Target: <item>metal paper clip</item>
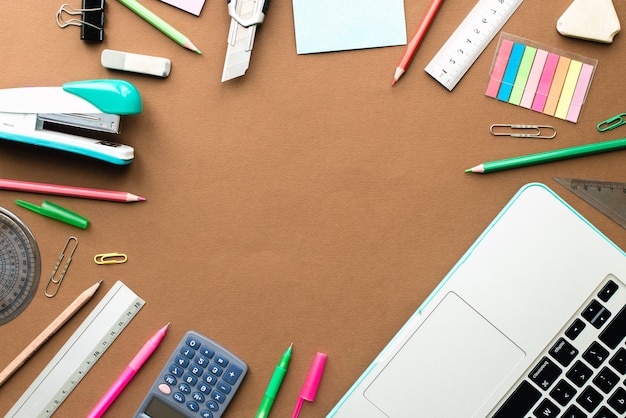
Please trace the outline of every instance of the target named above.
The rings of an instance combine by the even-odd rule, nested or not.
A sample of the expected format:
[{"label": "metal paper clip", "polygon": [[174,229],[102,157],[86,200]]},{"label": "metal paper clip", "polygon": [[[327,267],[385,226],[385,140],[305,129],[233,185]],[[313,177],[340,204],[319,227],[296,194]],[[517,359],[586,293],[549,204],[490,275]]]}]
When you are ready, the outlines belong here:
[{"label": "metal paper clip", "polygon": [[[70,236],[67,241],[62,251],[57,260],[44,291],[45,295],[50,298],[56,295],[61,285],[61,283],[72,260],[72,257],[78,245],[78,240],[75,236]],[[59,276],[56,280],[55,275],[62,261],[66,256],[67,253],[67,259]],[[56,285],[51,292],[48,290],[51,284]],[[70,250],[69,248],[73,240],[73,244]]]},{"label": "metal paper clip", "polygon": [[128,260],[126,254],[114,253],[106,253],[104,254],[98,254],[94,256],[94,262],[99,265],[114,264],[119,264],[124,263]]},{"label": "metal paper clip", "polygon": [[[532,125],[510,124],[493,124],[490,128],[490,133],[495,136],[505,136],[521,138],[527,138],[550,139],[554,138],[556,135],[556,130],[554,127],[547,125]],[[526,130],[526,133],[515,132],[515,130]],[[544,133],[544,131],[551,131],[550,135]]]},{"label": "metal paper clip", "polygon": [[626,113],[622,113],[613,117],[601,122],[597,126],[597,130],[602,132],[614,129],[626,123],[623,117],[626,117]]}]

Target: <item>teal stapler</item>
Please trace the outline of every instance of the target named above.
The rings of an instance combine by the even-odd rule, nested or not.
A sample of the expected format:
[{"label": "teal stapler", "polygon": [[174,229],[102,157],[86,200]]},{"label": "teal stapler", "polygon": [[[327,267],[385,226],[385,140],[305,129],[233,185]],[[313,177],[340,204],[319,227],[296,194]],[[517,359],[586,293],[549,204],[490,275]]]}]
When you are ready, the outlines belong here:
[{"label": "teal stapler", "polygon": [[128,82],[120,80],[90,80],[65,83],[60,87],[32,87],[0,89],[0,139],[4,139],[78,154],[118,165],[127,165],[133,161],[135,151],[132,147],[113,141],[91,138],[81,135],[89,131],[119,134],[122,115],[139,114],[142,109],[141,97],[135,86]]}]

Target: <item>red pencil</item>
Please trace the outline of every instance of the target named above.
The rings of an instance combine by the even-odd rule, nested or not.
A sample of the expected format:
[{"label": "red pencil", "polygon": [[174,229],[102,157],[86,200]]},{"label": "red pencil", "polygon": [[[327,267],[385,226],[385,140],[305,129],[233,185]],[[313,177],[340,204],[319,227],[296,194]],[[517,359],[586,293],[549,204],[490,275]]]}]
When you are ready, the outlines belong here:
[{"label": "red pencil", "polygon": [[76,187],[14,180],[0,179],[0,189],[16,191],[29,192],[56,195],[76,197],[111,201],[122,202],[133,202],[146,200],[145,198],[130,193],[124,192]]},{"label": "red pencil", "polygon": [[407,48],[396,69],[392,83],[392,85],[395,85],[399,78],[403,75],[414,56],[433,20],[444,0],[433,0],[427,12],[417,30],[407,46]]}]

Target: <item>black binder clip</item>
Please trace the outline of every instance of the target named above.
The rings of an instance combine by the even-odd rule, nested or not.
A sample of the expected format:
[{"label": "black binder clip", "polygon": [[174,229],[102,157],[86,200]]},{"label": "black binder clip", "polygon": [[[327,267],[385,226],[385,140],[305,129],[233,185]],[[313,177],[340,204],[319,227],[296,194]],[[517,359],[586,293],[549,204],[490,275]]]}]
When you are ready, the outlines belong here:
[{"label": "black binder clip", "polygon": [[[82,0],[82,9],[76,9],[66,3],[61,6],[56,15],[56,20],[59,27],[64,28],[68,26],[77,26],[81,27],[81,40],[92,41],[102,41],[104,36],[104,18],[105,0]],[[64,14],[72,16],[80,15],[81,19],[75,18],[64,19]]]}]

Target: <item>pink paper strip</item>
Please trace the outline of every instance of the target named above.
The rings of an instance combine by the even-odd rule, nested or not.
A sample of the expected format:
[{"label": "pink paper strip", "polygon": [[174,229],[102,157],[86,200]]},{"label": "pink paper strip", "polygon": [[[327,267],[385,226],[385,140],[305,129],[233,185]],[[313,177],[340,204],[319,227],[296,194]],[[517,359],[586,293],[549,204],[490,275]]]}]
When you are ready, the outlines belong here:
[{"label": "pink paper strip", "polygon": [[549,52],[539,84],[536,96],[533,102],[532,109],[539,112],[543,111],[549,92],[554,74],[556,70],[559,59],[559,55]]},{"label": "pink paper strip", "polygon": [[534,99],[544,66],[548,55],[547,51],[539,49],[536,54],[530,74],[524,92],[520,105],[521,106],[526,108],[530,108]]},{"label": "pink paper strip", "polygon": [[567,120],[573,122],[577,122],[583,105],[585,100],[587,91],[590,84],[594,67],[588,64],[583,64],[576,88],[572,100],[566,119]]},{"label": "pink paper strip", "polygon": [[499,88],[501,84],[514,43],[507,39],[503,39],[500,45],[500,48],[491,72],[490,80],[486,90],[485,95],[489,97],[496,98]]}]

